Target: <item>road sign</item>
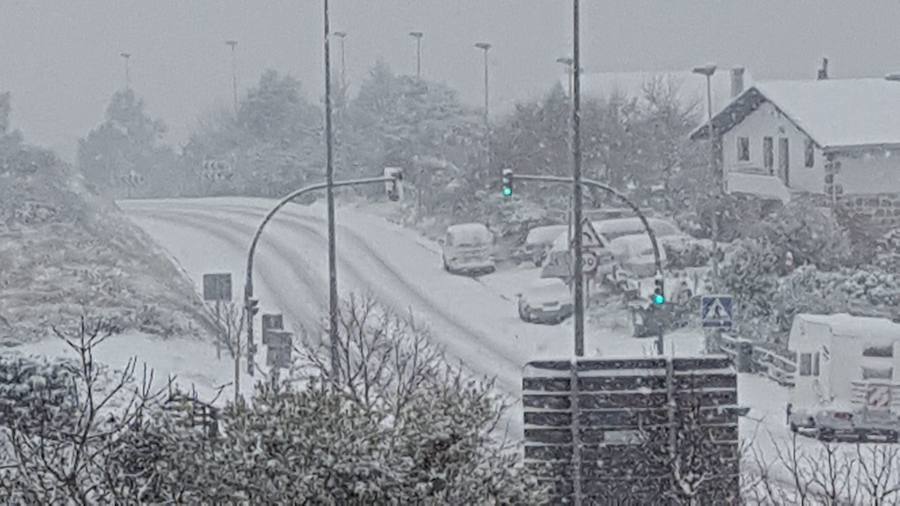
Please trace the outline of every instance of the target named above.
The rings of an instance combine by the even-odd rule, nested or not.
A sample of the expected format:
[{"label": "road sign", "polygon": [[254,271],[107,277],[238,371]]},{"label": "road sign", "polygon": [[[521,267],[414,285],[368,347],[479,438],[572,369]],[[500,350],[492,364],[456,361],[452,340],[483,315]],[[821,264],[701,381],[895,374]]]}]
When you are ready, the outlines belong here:
[{"label": "road sign", "polygon": [[870,384],[866,396],[866,403],[868,408],[873,409],[888,409],[891,403],[891,392],[890,385],[882,384]]},{"label": "road sign", "polygon": [[232,297],[231,273],[215,273],[213,274],[203,274],[203,297],[205,301],[231,301]]},{"label": "road sign", "polygon": [[[582,250],[584,251],[592,249],[604,248],[604,243],[593,226],[592,222],[588,219],[582,219]],[[574,244],[574,238],[573,240],[573,246]]]},{"label": "road sign", "polygon": [[598,259],[596,255],[591,251],[583,252],[583,267],[582,271],[586,274],[590,274],[596,271],[598,264]]},{"label": "road sign", "polygon": [[708,295],[702,297],[701,310],[701,316],[703,327],[712,328],[730,328],[733,324],[733,298],[729,295]]}]

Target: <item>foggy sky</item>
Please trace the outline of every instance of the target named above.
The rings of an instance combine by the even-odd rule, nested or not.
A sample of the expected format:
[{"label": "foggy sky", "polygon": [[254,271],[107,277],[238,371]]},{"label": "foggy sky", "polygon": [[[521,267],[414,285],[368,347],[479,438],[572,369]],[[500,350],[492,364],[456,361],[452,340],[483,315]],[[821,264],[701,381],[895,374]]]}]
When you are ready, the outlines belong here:
[{"label": "foggy sky", "polygon": [[[165,121],[171,130],[167,141],[183,143],[200,113],[231,102],[230,52],[224,41],[237,38],[240,89],[251,86],[266,67],[288,72],[300,78],[310,99],[319,100],[323,94],[322,25],[321,0],[0,0],[0,89],[13,92],[13,121],[30,142],[47,145],[71,159],[77,140],[100,122],[110,95],[125,84],[121,51],[131,52],[132,87],[146,100],[150,113]],[[707,62],[747,65],[755,78],[813,78],[821,56],[828,55],[833,77],[880,76],[900,68],[900,2],[894,0],[839,1],[759,0],[582,0],[582,54],[585,71],[675,70]],[[348,80],[359,84],[374,61],[381,56],[399,73],[415,73],[415,46],[408,31],[423,30],[423,75],[455,86],[468,104],[480,105],[483,95],[482,54],[471,45],[478,41],[490,41],[491,110],[506,110],[513,101],[539,94],[557,80],[562,70],[555,58],[571,53],[570,0],[331,0],[333,30],[346,30]],[[339,43],[333,43],[334,63],[339,65]]]}]

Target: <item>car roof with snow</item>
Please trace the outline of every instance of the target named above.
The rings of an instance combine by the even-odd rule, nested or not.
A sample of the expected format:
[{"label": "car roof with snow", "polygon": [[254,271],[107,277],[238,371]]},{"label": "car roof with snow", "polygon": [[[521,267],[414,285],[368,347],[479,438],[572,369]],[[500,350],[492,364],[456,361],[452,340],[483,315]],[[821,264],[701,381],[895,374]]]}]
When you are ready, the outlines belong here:
[{"label": "car roof with snow", "polygon": [[566,231],[568,225],[550,225],[548,226],[536,227],[530,230],[527,236],[526,241],[527,244],[533,244],[549,242],[553,241]]},{"label": "car roof with snow", "polygon": [[[622,218],[599,221],[593,223],[595,230],[600,234],[604,236],[617,236],[630,235],[645,232],[644,226],[640,219],[636,217],[630,218]],[[677,227],[670,221],[657,218],[650,218],[646,221],[658,236],[679,234],[680,232]]]},{"label": "car roof with snow", "polygon": [[827,326],[834,335],[861,339],[866,338],[888,341],[900,341],[900,324],[885,318],[856,316],[844,313],[827,315],[809,314],[798,314],[795,319],[795,326],[800,322],[807,322]]},{"label": "car roof with snow", "polygon": [[[652,243],[647,235],[642,234],[638,235],[632,235],[622,236],[609,241],[609,249],[616,249],[620,247],[625,247],[634,252],[634,251],[641,252],[652,247]],[[661,256],[663,253],[664,249],[661,244],[658,244]]]},{"label": "car roof with snow", "polygon": [[568,289],[568,285],[562,280],[558,278],[539,278],[528,284],[529,288],[538,289],[545,288],[560,287],[564,287]]},{"label": "car roof with snow", "polygon": [[465,223],[452,225],[447,228],[447,234],[452,236],[456,242],[467,242],[491,240],[492,235],[485,225],[480,223]]}]

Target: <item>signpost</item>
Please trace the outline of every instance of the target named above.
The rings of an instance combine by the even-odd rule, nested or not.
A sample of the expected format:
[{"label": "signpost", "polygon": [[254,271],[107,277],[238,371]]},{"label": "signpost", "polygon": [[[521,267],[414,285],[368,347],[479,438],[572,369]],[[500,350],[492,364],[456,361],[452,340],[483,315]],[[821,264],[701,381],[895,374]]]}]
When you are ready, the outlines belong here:
[{"label": "signpost", "polygon": [[707,295],[702,297],[701,312],[702,326],[706,328],[731,328],[733,324],[733,316],[734,309],[732,296],[728,295]]},{"label": "signpost", "polygon": [[[659,499],[680,491],[675,475],[693,473],[701,482],[691,504],[735,504],[739,495],[738,418],[743,410],[737,405],[737,376],[730,359],[724,356],[587,359],[534,362],[526,364],[523,384],[525,468],[542,484],[550,486],[550,503],[558,504],[657,504]],[[693,453],[694,459],[683,458],[673,465],[672,457]]]}]

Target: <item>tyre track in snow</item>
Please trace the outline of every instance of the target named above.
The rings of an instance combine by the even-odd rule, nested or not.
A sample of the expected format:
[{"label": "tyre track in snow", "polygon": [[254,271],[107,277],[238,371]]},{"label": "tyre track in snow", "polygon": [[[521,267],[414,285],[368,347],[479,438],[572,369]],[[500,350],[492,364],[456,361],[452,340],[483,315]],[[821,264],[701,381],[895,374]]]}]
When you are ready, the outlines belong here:
[{"label": "tyre track in snow", "polygon": [[[202,218],[190,217],[184,212],[165,210],[130,211],[137,220],[155,221],[170,226],[194,230],[209,236],[226,244],[238,252],[246,249],[248,241],[243,234],[234,233],[233,227],[222,226],[221,220],[213,220]],[[278,283],[271,283],[272,279],[284,278],[284,272],[275,272],[277,268],[264,264],[258,266],[256,282],[272,294],[278,297],[278,301],[288,301],[296,298],[294,294],[286,293]],[[296,323],[308,329],[320,318],[320,314],[314,310],[308,309],[302,304],[289,304],[285,307],[278,306],[285,313]],[[310,270],[298,267],[295,262],[284,262],[291,266],[290,273],[312,292],[316,292],[315,284],[323,285],[320,280],[315,279],[309,275]],[[284,252],[279,248],[273,250],[283,259]],[[324,289],[319,288],[318,293],[324,293]],[[324,309],[324,304],[320,304],[318,309]]]},{"label": "tyre track in snow", "polygon": [[[393,267],[388,264],[375,249],[356,233],[344,226],[339,227],[342,238],[355,246],[378,268],[381,279],[371,279],[378,275],[361,275],[357,267],[346,258],[339,258],[343,268],[363,285],[378,293],[381,300],[387,298],[396,299],[397,290],[385,290],[382,283],[391,281],[402,290],[398,293],[408,293],[413,297],[400,298],[406,307],[418,308],[418,312],[429,317],[429,323],[432,328],[440,326],[456,331],[449,335],[438,332],[439,342],[449,353],[464,362],[469,369],[488,376],[495,376],[505,392],[512,395],[517,401],[521,401],[520,386],[521,366],[505,355],[505,351],[493,345],[491,339],[480,330],[462,322],[434,301]],[[224,214],[259,220],[267,210],[256,206],[224,205],[210,210],[210,206],[199,204],[177,204],[158,211],[153,208],[152,213],[164,212],[182,216],[186,214],[204,217],[222,224]],[[313,237],[324,248],[327,244],[326,233],[309,223],[324,224],[326,220],[289,211],[273,219],[270,227],[294,225],[288,229],[295,233],[301,232]],[[478,367],[486,359],[484,352],[489,352],[491,364],[506,365],[506,374],[498,375],[495,367]],[[226,226],[248,230],[248,239],[256,227],[227,221]],[[267,245],[284,241],[283,235],[269,235],[264,240]],[[282,248],[278,250],[278,256],[286,260],[297,256],[293,249],[287,256]],[[452,334],[467,336],[465,340],[454,339]]]}]

